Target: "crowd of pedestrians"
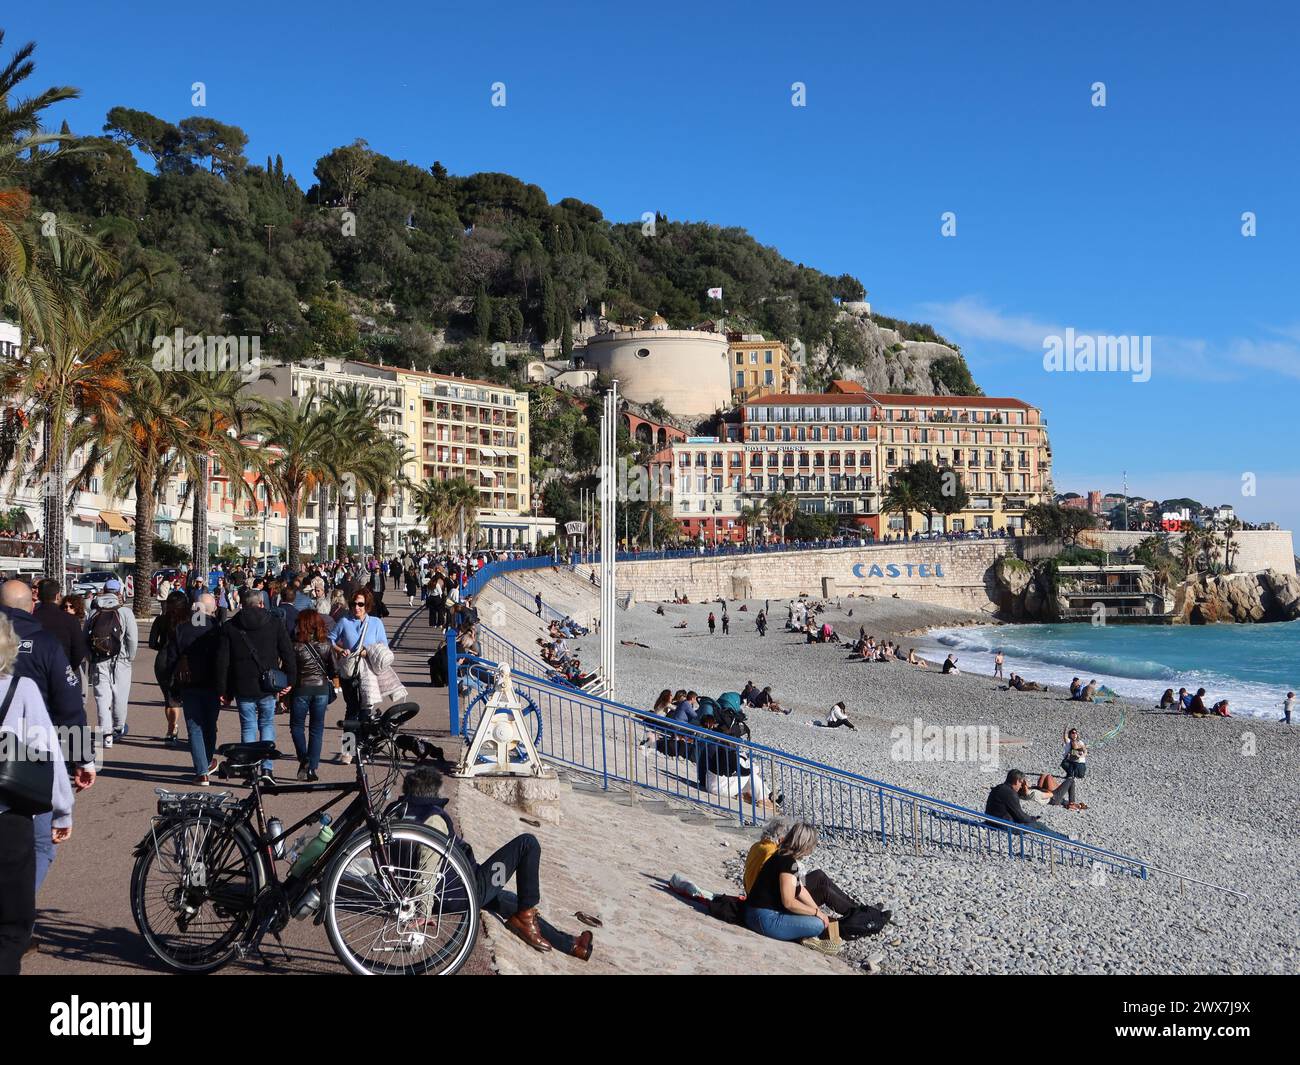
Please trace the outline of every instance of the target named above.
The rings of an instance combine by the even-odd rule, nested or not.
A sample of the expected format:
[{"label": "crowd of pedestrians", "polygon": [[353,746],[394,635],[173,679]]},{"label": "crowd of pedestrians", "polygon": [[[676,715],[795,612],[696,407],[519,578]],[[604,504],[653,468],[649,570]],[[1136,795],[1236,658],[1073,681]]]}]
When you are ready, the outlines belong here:
[{"label": "crowd of pedestrians", "polygon": [[[155,584],[160,607],[145,642],[155,653],[154,674],[163,696],[167,745],[189,747],[194,785],[207,786],[216,768],[217,720],[223,708],[238,714],[241,742],[277,739],[277,715],[287,713],[299,780],[316,780],[322,753],[326,707],[341,695],[350,716],[364,716],[388,700],[403,701],[408,695],[395,671],[384,623],[384,595],[394,584],[413,604],[417,593],[429,601],[430,619],[463,628],[470,644],[477,617],[463,590],[467,580],[495,556],[424,554],[381,559],[352,557],[269,574],[247,573],[242,567],[217,564],[204,576],[183,567]],[[56,580],[41,580],[36,587],[17,579],[0,583],[0,734],[0,826],[0,975],[19,973],[23,956],[39,946],[33,939],[37,895],[60,845],[72,836],[74,796],[91,788],[115,741],[130,733],[129,705],[133,670],[141,645],[140,625],[117,579],[109,580],[87,607],[78,595],[65,595]],[[277,767],[268,760],[261,771],[272,782]],[[85,695],[88,685],[94,708],[88,720]],[[337,760],[352,760],[345,748]]]}]

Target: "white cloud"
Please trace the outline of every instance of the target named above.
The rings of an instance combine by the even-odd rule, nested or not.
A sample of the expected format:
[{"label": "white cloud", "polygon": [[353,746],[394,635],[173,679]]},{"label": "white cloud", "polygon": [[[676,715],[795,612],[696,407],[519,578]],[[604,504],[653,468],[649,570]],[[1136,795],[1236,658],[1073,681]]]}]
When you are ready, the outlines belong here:
[{"label": "white cloud", "polygon": [[[1264,370],[1286,377],[1300,379],[1300,324],[1272,329],[1265,338],[1238,337],[1219,342],[1203,338],[1162,335],[1152,336],[1152,373],[1158,375],[1223,383],[1245,378],[1247,370]],[[919,311],[941,332],[964,344],[983,343],[1042,353],[1046,337],[1063,335],[1067,326],[1048,322],[1028,314],[1008,313],[983,301],[980,297],[968,295],[953,301],[922,303]],[[1110,323],[1107,329],[1094,329],[1080,323],[1070,323],[1077,335],[1146,335],[1141,328],[1114,328],[1125,323]],[[998,361],[998,352],[979,351],[981,361]]]}]

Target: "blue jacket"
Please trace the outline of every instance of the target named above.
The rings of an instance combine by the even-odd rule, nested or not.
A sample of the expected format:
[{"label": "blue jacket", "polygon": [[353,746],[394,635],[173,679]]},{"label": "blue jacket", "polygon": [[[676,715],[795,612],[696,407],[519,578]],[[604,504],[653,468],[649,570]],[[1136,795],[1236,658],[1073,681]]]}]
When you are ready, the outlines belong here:
[{"label": "blue jacket", "polygon": [[27,677],[33,680],[39,689],[51,721],[56,728],[82,729],[81,745],[65,744],[65,759],[70,766],[84,765],[90,761],[91,747],[89,736],[85,731],[87,722],[80,676],[74,672],[58,639],[46,630],[26,611],[0,606],[0,610],[10,621],[19,640],[19,650],[12,672],[15,677]]}]

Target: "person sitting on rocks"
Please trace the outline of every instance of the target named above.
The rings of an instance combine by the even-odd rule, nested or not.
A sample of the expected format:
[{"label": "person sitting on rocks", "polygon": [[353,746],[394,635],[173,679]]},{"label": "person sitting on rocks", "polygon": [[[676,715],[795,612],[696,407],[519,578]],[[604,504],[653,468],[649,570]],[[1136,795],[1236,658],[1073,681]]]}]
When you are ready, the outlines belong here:
[{"label": "person sitting on rocks", "polygon": [[[738,798],[747,803],[752,803],[763,813],[773,813],[782,800],[780,796],[771,796],[746,752],[742,752],[736,743],[721,736],[717,739],[701,739],[696,743],[697,779],[700,788],[712,795],[729,799]],[[699,720],[699,727],[716,733],[720,731],[720,723],[714,715],[707,714]]]},{"label": "person sitting on rocks", "polygon": [[[1029,789],[1023,772],[1017,769],[1011,769],[1008,773],[1003,783],[991,788],[986,801],[985,815],[1000,821],[1033,828],[1035,831],[1064,839],[1068,837],[1039,825],[1040,818],[1026,813],[1021,806],[1021,798],[1026,797]],[[1005,828],[1005,825],[993,823],[993,827]]]},{"label": "person sitting on rocks", "polygon": [[1008,689],[1026,692],[1050,691],[1048,686],[1036,682],[1026,681],[1023,677],[1012,672],[1008,682]]},{"label": "person sitting on rocks", "polygon": [[1210,713],[1222,717],[1230,717],[1232,716],[1229,710],[1229,700],[1224,699],[1215,703],[1210,709]]},{"label": "person sitting on rocks", "polygon": [[[819,908],[825,908],[839,915],[842,926],[850,925],[863,928],[859,935],[876,934],[888,924],[892,915],[890,910],[869,906],[857,901],[839,887],[823,869],[806,870],[802,862],[798,862],[795,867],[801,890],[806,891]],[[777,851],[781,842],[792,827],[792,821],[778,816],[765,824],[759,841],[753,844],[747,854],[743,875],[743,883],[747,897],[752,892],[760,872],[767,862]],[[865,919],[860,922],[852,919],[852,914],[862,914]],[[856,938],[845,933],[844,938]]]},{"label": "person sitting on rocks", "polygon": [[831,728],[846,727],[853,731],[857,729],[848,718],[845,701],[840,701],[833,705],[829,712],[825,722],[817,721],[810,722],[815,727],[822,727]]},{"label": "person sitting on rocks", "polygon": [[[474,873],[480,904],[484,909],[494,909],[503,889],[513,877],[517,882],[517,909],[504,923],[535,950],[548,953],[553,947],[553,941],[547,938],[539,924],[541,846],[535,836],[527,833],[514,837],[479,864],[469,843],[460,837],[446,807],[448,801],[439,795],[443,777],[433,766],[420,766],[410,771],[404,779],[401,798],[388,808],[386,816],[415,821],[428,825],[451,840],[466,859]],[[554,934],[555,944],[565,953],[584,961],[590,960],[593,948],[593,934],[585,930],[576,938],[565,933]],[[426,918],[431,923],[448,915]]]},{"label": "person sitting on rocks", "polygon": [[957,665],[957,661],[953,654],[950,653],[945,660],[942,669],[943,675],[958,674],[961,673]]},{"label": "person sitting on rocks", "polygon": [[776,701],[772,695],[771,686],[767,686],[750,699],[750,705],[755,708],[768,710],[769,712],[790,714],[790,710],[783,709]]},{"label": "person sitting on rocks", "polygon": [[907,656],[907,662],[912,665],[924,669],[928,669],[928,662],[917,655],[915,649],[910,649]]},{"label": "person sitting on rocks", "polygon": [[797,822],[789,828],[770,857],[763,861],[748,893],[745,909],[745,924],[751,930],[766,937],[788,941],[799,941],[823,953],[834,954],[839,952],[841,945],[837,924],[825,915],[809,893],[802,890],[798,878],[798,864],[811,855],[818,842],[816,829],[807,823]]},{"label": "person sitting on rocks", "polygon": [[1069,692],[1071,700],[1082,700],[1084,686],[1077,675],[1071,682],[1069,688]]},{"label": "person sitting on rocks", "polygon": [[1164,692],[1158,705],[1155,709],[1163,711],[1168,711],[1180,707],[1171,687]]}]

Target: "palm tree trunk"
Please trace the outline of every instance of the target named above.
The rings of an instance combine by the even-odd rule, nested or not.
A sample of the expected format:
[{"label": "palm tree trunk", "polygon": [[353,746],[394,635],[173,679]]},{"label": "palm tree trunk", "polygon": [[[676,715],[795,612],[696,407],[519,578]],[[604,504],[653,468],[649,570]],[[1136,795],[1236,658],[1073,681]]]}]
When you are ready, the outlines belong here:
[{"label": "palm tree trunk", "polygon": [[336,487],[336,558],[343,559],[347,557],[346,527],[347,517],[343,483],[341,481]]},{"label": "palm tree trunk", "polygon": [[328,519],[329,487],[323,481],[318,488],[317,494],[318,504],[318,548],[317,552],[318,560],[323,563],[328,559],[329,555],[328,547],[329,541],[328,531],[329,527]]},{"label": "palm tree trunk", "polygon": [[154,525],[156,510],[156,503],[151,476],[137,476],[135,486],[136,503],[135,508],[135,544],[133,613],[140,618],[148,616],[151,611],[151,578],[153,566]]},{"label": "palm tree trunk", "polygon": [[43,500],[43,528],[45,549],[43,575],[58,581],[61,589],[66,589],[66,535],[67,519],[64,500],[66,493],[66,459],[61,442],[55,443],[52,416],[46,414],[43,423],[43,437],[45,449],[45,470]]},{"label": "palm tree trunk", "polygon": [[382,559],[384,538],[382,527],[382,505],[385,493],[381,490],[375,491],[374,515],[375,519],[374,550],[375,557]]},{"label": "palm tree trunk", "polygon": [[197,471],[197,481],[193,488],[193,506],[191,551],[193,571],[205,579],[209,566],[209,551],[208,505],[210,485],[210,461],[208,455],[202,455],[198,458]]},{"label": "palm tree trunk", "polygon": [[298,510],[300,493],[295,491],[287,502],[287,564],[290,570],[297,570],[300,562],[299,533],[299,524]]}]

